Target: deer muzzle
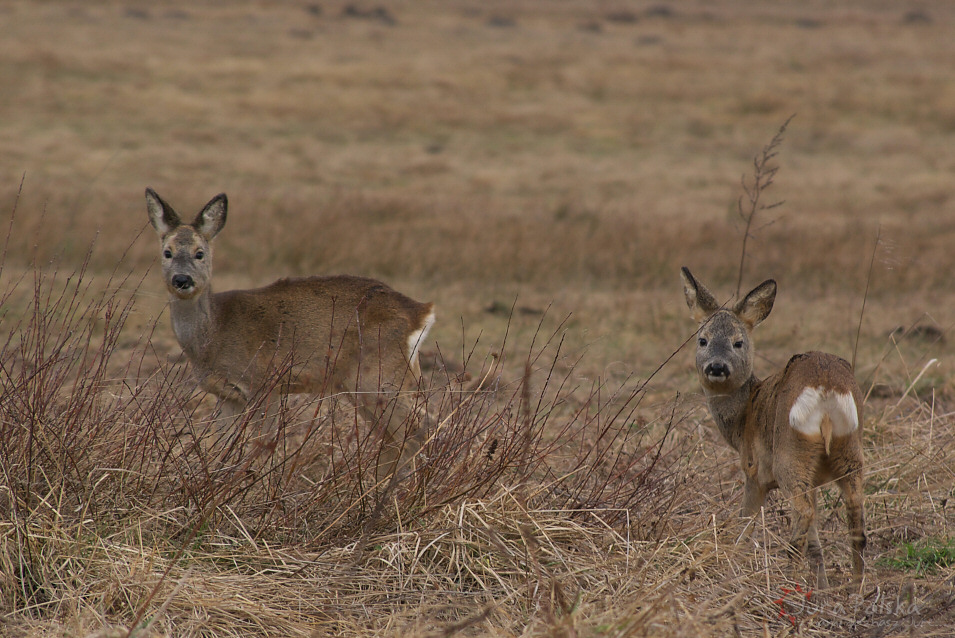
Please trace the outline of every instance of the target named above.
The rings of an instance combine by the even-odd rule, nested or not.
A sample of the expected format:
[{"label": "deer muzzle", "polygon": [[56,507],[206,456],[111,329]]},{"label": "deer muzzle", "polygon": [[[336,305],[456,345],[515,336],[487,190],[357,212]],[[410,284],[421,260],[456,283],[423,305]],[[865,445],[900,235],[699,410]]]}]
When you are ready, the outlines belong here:
[{"label": "deer muzzle", "polygon": [[191,276],[178,274],[180,275],[174,275],[171,279],[171,284],[177,291],[187,291],[195,286],[194,281]]},{"label": "deer muzzle", "polygon": [[721,382],[727,380],[730,375],[731,370],[727,364],[720,362],[711,362],[706,364],[703,370],[705,376],[710,380],[716,382]]}]

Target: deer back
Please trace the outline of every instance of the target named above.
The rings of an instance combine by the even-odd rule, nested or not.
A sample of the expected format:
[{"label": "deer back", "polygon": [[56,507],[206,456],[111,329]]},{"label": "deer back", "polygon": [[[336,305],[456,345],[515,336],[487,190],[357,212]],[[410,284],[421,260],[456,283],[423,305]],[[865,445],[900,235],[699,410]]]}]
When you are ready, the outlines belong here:
[{"label": "deer back", "polygon": [[327,374],[342,378],[356,373],[356,367],[364,365],[367,372],[390,382],[410,370],[414,377],[419,372],[418,349],[434,320],[433,304],[415,301],[376,280],[351,276],[282,279],[262,288],[218,293],[213,296],[216,340],[203,363],[231,375],[260,376],[281,364],[292,366],[299,385],[305,386],[322,382]]}]

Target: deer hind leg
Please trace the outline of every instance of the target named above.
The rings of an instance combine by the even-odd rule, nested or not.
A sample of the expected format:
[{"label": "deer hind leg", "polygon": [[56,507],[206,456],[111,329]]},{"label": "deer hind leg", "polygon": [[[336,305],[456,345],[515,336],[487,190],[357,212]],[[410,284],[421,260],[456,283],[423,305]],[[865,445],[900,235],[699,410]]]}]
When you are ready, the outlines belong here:
[{"label": "deer hind leg", "polygon": [[[356,407],[380,438],[381,444],[377,458],[376,479],[380,484],[388,477],[396,473],[398,481],[413,472],[415,459],[424,443],[430,429],[430,418],[425,409],[419,405],[418,377],[403,357],[394,361],[364,360],[357,385],[353,376],[350,382],[339,382],[352,399]],[[387,372],[393,372],[394,376],[389,377]]]},{"label": "deer hind leg", "polygon": [[[815,519],[809,528],[807,553],[810,565],[814,568],[816,580],[816,588],[821,590],[826,589],[830,586],[826,575],[823,553]],[[813,520],[815,517],[815,490],[813,490]]]},{"label": "deer hind leg", "polygon": [[857,581],[861,579],[864,571],[864,562],[863,553],[866,543],[863,502],[863,480],[861,472],[856,471],[839,479],[838,483],[841,489],[846,503],[848,524],[852,549],[852,564],[853,578]]},{"label": "deer hind leg", "polygon": [[380,436],[381,442],[377,463],[376,478],[379,482],[397,472],[397,477],[400,481],[415,470],[415,460],[425,441],[430,428],[427,413],[424,409],[418,406],[414,395],[396,386],[386,385],[372,391],[373,401],[364,401],[364,410]]},{"label": "deer hind leg", "polygon": [[790,500],[793,508],[793,524],[790,542],[790,550],[794,559],[805,556],[815,576],[817,589],[828,589],[828,580],[826,575],[821,545],[816,524],[816,496],[817,490],[805,482],[779,486]]}]

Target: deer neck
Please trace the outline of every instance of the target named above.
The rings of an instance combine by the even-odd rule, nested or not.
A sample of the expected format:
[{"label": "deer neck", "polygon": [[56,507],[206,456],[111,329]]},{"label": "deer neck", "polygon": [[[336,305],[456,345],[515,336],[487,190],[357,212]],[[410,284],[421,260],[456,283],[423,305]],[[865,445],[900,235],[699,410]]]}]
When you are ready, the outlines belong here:
[{"label": "deer neck", "polygon": [[170,309],[173,329],[179,343],[188,356],[193,359],[199,358],[210,341],[215,319],[211,291],[207,288],[202,294],[190,299],[181,299],[172,295],[170,303]]},{"label": "deer neck", "polygon": [[705,393],[711,414],[719,429],[722,436],[735,450],[740,451],[743,444],[745,427],[749,414],[756,409],[755,400],[759,395],[759,389],[763,383],[752,374],[749,379],[735,391],[727,394]]}]

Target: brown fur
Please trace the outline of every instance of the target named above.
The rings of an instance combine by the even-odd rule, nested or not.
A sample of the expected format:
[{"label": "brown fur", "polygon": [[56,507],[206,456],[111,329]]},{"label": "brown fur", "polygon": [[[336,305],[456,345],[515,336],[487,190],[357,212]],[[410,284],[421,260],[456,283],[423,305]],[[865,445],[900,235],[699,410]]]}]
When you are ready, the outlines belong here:
[{"label": "brown fur", "polygon": [[[211,200],[190,225],[182,223],[177,213],[151,189],[146,190],[149,219],[161,238],[163,276],[169,292],[173,329],[203,388],[221,399],[225,413],[233,415],[245,409],[253,397],[274,387],[276,375],[282,375],[276,393],[346,393],[373,423],[381,423],[385,441],[378,475],[392,473],[401,458],[403,466],[415,455],[422,435],[412,436],[405,428],[416,420],[413,407],[405,393],[417,388],[420,372],[416,350],[433,321],[433,305],[412,300],[378,281],[362,277],[342,276],[283,279],[261,288],[212,293],[212,251],[210,242],[226,223],[227,201],[224,193]],[[416,333],[418,343],[408,343]]]},{"label": "brown fur", "polygon": [[[861,439],[862,395],[849,363],[833,354],[810,352],[793,356],[782,370],[760,381],[753,373],[753,349],[749,333],[770,314],[775,298],[776,284],[771,279],[758,286],[732,309],[721,308],[709,291],[684,267],[682,273],[687,304],[701,325],[698,333],[697,368],[712,416],[725,440],[739,453],[745,480],[742,516],[756,515],[770,490],[779,486],[794,508],[791,546],[800,554],[807,553],[815,572],[817,588],[828,586],[816,524],[816,487],[835,480],[843,492],[848,514],[854,577],[860,578],[864,569],[863,459]],[[843,413],[825,412],[816,432],[804,433],[790,424],[790,411],[806,388],[851,397],[859,423],[850,433],[835,432],[832,419]]]}]

